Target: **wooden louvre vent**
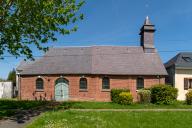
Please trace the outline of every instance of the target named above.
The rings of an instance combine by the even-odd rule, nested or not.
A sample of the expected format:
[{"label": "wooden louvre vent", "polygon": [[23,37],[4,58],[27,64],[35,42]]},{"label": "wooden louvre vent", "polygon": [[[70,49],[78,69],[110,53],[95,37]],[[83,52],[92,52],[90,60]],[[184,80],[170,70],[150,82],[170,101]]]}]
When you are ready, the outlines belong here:
[{"label": "wooden louvre vent", "polygon": [[192,89],[192,78],[184,78],[184,90]]},{"label": "wooden louvre vent", "polygon": [[184,90],[188,90],[189,85],[189,81],[188,83],[189,79],[188,78],[184,78]]}]

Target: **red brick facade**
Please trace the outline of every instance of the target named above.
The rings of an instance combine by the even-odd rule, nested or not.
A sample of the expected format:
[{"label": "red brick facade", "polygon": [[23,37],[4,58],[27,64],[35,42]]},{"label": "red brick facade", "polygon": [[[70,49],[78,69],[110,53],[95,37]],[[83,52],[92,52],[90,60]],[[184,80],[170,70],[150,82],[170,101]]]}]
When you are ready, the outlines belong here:
[{"label": "red brick facade", "polygon": [[[80,75],[68,75],[63,77],[69,81],[69,100],[76,100],[97,101],[110,101],[110,90],[102,90],[102,77],[104,76],[94,75],[85,75],[85,78],[87,78],[87,91],[82,91],[79,89],[79,85]],[[59,75],[52,75],[48,76],[41,76],[44,82],[44,90],[42,91],[36,91],[36,82],[37,76],[21,76],[20,79],[20,98],[23,100],[37,100],[41,99],[50,100],[54,100],[54,92],[55,82],[59,77]],[[110,79],[110,89],[115,88],[126,88],[130,89],[135,101],[137,100],[136,85],[137,76],[108,76]],[[144,84],[145,88],[153,86],[153,85],[161,83],[162,84],[165,82],[163,77],[160,79],[155,76],[144,76]]]}]

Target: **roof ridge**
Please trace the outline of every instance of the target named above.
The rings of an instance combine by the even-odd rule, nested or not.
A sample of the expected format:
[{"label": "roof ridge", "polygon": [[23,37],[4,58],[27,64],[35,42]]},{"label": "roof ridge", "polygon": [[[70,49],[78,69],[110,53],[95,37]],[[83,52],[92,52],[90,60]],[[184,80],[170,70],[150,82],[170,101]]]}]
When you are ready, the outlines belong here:
[{"label": "roof ridge", "polygon": [[164,67],[169,67],[173,65],[177,65],[175,64],[179,63],[180,58],[182,58],[183,52],[181,52],[179,53],[170,59],[164,64],[166,66]]},{"label": "roof ridge", "polygon": [[182,53],[178,53],[176,56],[175,65],[177,63],[179,58],[180,58],[181,54]]},{"label": "roof ridge", "polygon": [[126,47],[133,48],[139,48],[142,46],[122,46],[118,45],[120,46],[116,45],[93,45],[89,46],[69,46],[55,47],[49,48],[49,50],[54,49],[58,49],[71,48],[87,48],[100,47],[124,47],[128,48]]}]

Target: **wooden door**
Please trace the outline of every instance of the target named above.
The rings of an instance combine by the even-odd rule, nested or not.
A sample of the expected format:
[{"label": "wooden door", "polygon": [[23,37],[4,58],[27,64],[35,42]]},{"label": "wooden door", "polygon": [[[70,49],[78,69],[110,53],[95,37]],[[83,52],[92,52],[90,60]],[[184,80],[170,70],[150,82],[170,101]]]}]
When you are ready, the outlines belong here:
[{"label": "wooden door", "polygon": [[61,78],[57,80],[55,86],[55,100],[58,101],[63,101],[68,100],[69,96],[69,92],[68,85],[69,87],[68,82],[66,79]]}]

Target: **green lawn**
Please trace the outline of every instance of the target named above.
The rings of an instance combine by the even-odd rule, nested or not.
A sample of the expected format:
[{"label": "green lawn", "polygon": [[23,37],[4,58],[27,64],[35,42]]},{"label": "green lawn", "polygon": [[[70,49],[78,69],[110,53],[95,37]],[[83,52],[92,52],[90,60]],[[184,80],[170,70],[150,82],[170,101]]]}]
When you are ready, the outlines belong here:
[{"label": "green lawn", "polygon": [[[111,111],[101,112],[94,111],[84,112],[69,110],[72,109],[192,109],[192,105],[187,105],[183,102],[176,102],[171,105],[141,104],[123,105],[107,102],[62,102],[59,104],[57,104],[57,108],[53,107],[51,109],[35,120],[27,127],[30,128],[69,128],[92,128],[96,127],[100,128],[104,128],[108,127],[113,128],[125,128],[129,127],[132,128],[192,128],[192,112],[114,112],[116,111],[110,112]],[[28,101],[6,100],[0,100],[0,119],[5,117],[9,117],[15,114],[16,110],[22,110],[33,109],[39,106],[45,105],[48,106],[53,102],[33,101]]]},{"label": "green lawn", "polygon": [[174,104],[170,105],[165,105],[149,104],[135,104],[137,103],[130,105],[121,105],[109,102],[65,102],[60,106],[58,107],[61,108],[62,110],[62,108],[66,109],[70,108],[77,109],[192,109],[192,105],[188,105],[183,102],[175,102]]},{"label": "green lawn", "polygon": [[15,111],[21,110],[25,110],[30,109],[43,105],[44,105],[48,102],[42,101],[26,101],[10,100],[0,100],[0,119],[7,117],[9,117],[15,114],[17,112]]},{"label": "green lawn", "polygon": [[70,110],[65,110],[67,111],[47,112],[35,120],[30,124],[26,127],[29,128],[191,128],[192,126],[192,112],[81,112]]}]

